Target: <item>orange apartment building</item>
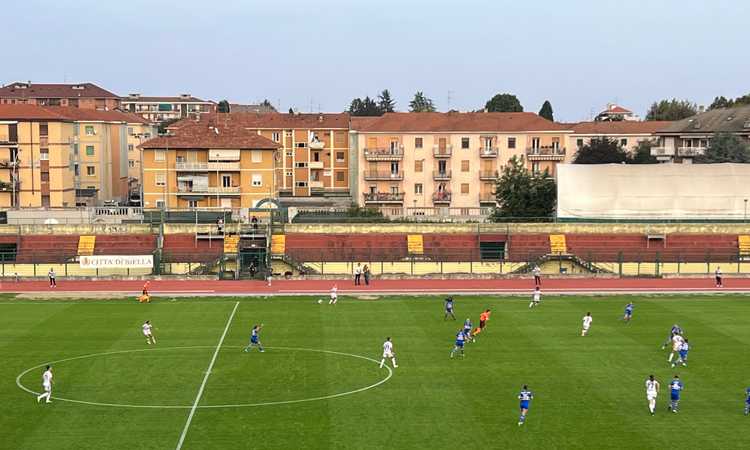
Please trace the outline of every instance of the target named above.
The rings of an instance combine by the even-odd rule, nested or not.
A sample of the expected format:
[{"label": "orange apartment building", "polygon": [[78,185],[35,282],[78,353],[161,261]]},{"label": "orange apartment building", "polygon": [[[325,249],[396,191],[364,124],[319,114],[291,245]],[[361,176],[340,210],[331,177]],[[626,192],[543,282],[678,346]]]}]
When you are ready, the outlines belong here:
[{"label": "orange apartment building", "polygon": [[[230,113],[200,117],[201,124],[213,120],[225,126],[236,127],[253,132],[276,143],[280,149],[279,158],[276,164],[276,181],[282,202],[287,203],[297,198],[314,197],[348,197],[350,193],[349,115],[345,113],[288,113]],[[184,124],[192,121],[183,121],[175,125],[174,129],[178,129]]]},{"label": "orange apartment building", "polygon": [[58,106],[97,110],[114,110],[120,106],[120,97],[92,83],[68,84],[57,84],[22,82],[17,82],[0,87],[0,104],[25,104],[43,106]]},{"label": "orange apartment building", "polygon": [[143,153],[143,207],[147,209],[232,208],[254,208],[261,199],[278,197],[275,176],[275,166],[280,144],[229,122],[218,121],[214,119],[195,122],[188,120],[182,122],[168,134],[147,141],[140,146]]},{"label": "orange apartment building", "polygon": [[508,160],[514,156],[523,157],[529,169],[538,172],[545,170],[554,175],[556,165],[571,158],[565,146],[571,131],[568,127],[547,120],[533,113],[450,113],[388,113],[379,118],[356,119],[352,121],[352,146],[356,149],[357,159],[352,169],[358,174],[352,185],[352,193],[360,205],[377,207],[384,206],[413,207],[476,207],[495,204],[494,188],[499,175]]}]

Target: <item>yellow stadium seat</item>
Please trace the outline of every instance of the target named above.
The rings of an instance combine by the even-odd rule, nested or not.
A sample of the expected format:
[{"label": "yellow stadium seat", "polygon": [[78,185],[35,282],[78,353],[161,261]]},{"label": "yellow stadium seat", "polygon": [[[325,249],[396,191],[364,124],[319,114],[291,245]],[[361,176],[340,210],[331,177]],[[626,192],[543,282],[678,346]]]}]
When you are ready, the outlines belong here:
[{"label": "yellow stadium seat", "polygon": [[738,242],[739,252],[740,256],[750,256],[750,235],[740,235],[738,238]]},{"label": "yellow stadium seat", "polygon": [[416,254],[420,255],[424,254],[423,236],[420,234],[418,235],[407,235],[407,242],[408,252],[411,254]]},{"label": "yellow stadium seat", "polygon": [[567,253],[567,248],[565,235],[549,235],[550,249],[551,253],[558,254],[563,254]]},{"label": "yellow stadium seat", "polygon": [[274,255],[283,255],[285,252],[285,235],[273,235],[271,239],[271,253]]},{"label": "yellow stadium seat", "polygon": [[78,250],[77,253],[80,256],[88,256],[93,255],[95,247],[96,236],[83,236],[79,236]]},{"label": "yellow stadium seat", "polygon": [[239,241],[240,239],[238,235],[225,235],[224,240],[224,248],[223,250],[225,254],[238,253]]}]

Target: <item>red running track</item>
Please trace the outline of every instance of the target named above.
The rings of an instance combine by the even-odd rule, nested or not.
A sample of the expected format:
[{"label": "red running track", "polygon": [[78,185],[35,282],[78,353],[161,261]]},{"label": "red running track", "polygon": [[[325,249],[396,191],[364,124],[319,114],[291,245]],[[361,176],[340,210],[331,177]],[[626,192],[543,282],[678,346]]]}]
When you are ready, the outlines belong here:
[{"label": "red running track", "polygon": [[[290,294],[317,294],[328,293],[335,284],[341,294],[376,294],[461,293],[529,293],[533,288],[533,282],[530,278],[517,279],[426,279],[374,280],[370,286],[354,286],[353,280],[274,280],[271,287],[262,281],[176,280],[151,280],[148,291],[153,294],[194,295],[257,295]],[[723,288],[716,288],[713,277],[700,278],[680,278],[658,279],[636,278],[555,278],[543,279],[542,290],[546,293],[600,293],[615,292],[626,293],[665,292],[694,293],[750,292],[750,278],[725,278]],[[49,288],[47,281],[0,281],[0,292],[13,293],[68,292],[87,292],[140,293],[144,283],[142,280],[58,280],[57,288]]]}]

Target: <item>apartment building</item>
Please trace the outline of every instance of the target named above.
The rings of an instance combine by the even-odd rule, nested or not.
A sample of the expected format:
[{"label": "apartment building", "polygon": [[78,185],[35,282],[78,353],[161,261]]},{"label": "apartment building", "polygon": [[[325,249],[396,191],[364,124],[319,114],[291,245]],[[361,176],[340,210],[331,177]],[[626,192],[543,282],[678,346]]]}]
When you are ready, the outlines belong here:
[{"label": "apartment building", "polygon": [[25,104],[43,106],[58,106],[97,110],[112,110],[120,106],[120,97],[92,83],[68,84],[53,84],[22,82],[17,82],[0,87],[0,104]]},{"label": "apartment building", "polygon": [[607,104],[606,109],[598,113],[594,120],[595,121],[641,121],[640,117],[635,114],[630,110],[619,105],[610,103],[611,104]]},{"label": "apartment building", "polygon": [[162,122],[188,118],[195,119],[201,115],[215,112],[216,106],[214,102],[200,99],[188,94],[183,94],[178,96],[166,97],[143,96],[140,94],[130,94],[122,100],[122,110],[136,114],[151,122]]},{"label": "apartment building", "polygon": [[704,154],[715,134],[720,133],[728,133],[738,136],[750,146],[750,106],[717,109],[704,112],[683,120],[673,122],[668,126],[655,133],[659,140],[658,146],[651,149],[652,155],[662,162],[691,163],[695,157]]},{"label": "apartment building", "polygon": [[358,175],[352,184],[352,192],[361,206],[441,207],[472,207],[495,204],[494,188],[499,175],[508,160],[514,156],[522,157],[530,170],[555,174],[555,165],[570,158],[565,146],[572,131],[566,126],[551,122],[533,113],[387,113],[381,117],[353,121],[352,140],[357,156],[353,169]]},{"label": "apartment building", "polygon": [[667,121],[594,121],[592,122],[584,122],[564,124],[574,132],[569,137],[567,148],[575,152],[582,147],[589,144],[592,139],[609,139],[617,141],[623,148],[629,152],[634,152],[641,141],[656,141],[656,132],[670,125],[673,122]]},{"label": "apartment building", "polygon": [[141,180],[141,173],[142,169],[140,144],[158,135],[158,127],[142,117],[138,115],[129,113],[123,113],[127,129],[126,133],[127,165],[127,190],[129,193],[129,200],[140,202]]},{"label": "apartment building", "polygon": [[253,131],[214,119],[190,123],[186,121],[172,133],[152,139],[141,144],[143,155],[143,207],[149,209],[175,209],[213,207],[228,208],[244,208],[255,207],[261,199],[278,197],[275,178],[275,166],[280,144],[264,137]]}]

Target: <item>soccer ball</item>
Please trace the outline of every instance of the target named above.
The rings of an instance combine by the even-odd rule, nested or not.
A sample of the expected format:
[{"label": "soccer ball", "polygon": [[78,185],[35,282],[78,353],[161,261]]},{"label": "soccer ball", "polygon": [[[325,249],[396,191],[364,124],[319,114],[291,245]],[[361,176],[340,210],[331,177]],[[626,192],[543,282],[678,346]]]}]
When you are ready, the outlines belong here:
[{"label": "soccer ball", "polygon": [[318,299],[317,303],[320,304],[322,304],[323,300],[322,299]]}]

